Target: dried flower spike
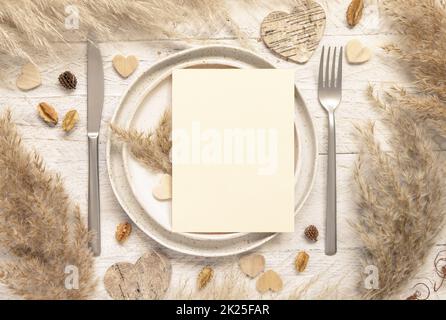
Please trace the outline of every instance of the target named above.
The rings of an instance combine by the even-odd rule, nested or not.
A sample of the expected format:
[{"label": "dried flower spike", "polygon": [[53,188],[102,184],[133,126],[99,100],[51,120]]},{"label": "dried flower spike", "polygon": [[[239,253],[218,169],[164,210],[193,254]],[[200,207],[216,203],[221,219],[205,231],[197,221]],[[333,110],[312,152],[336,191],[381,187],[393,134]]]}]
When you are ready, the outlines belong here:
[{"label": "dried flower spike", "polygon": [[295,267],[298,272],[304,272],[308,264],[309,259],[309,255],[304,251],[300,251],[296,257],[295,262]]},{"label": "dried flower spike", "polygon": [[40,118],[46,122],[47,124],[55,126],[58,122],[58,115],[56,111],[52,106],[45,102],[40,102],[37,107]]},{"label": "dried flower spike", "polygon": [[60,84],[65,88],[71,90],[75,89],[77,85],[77,79],[75,75],[69,71],[66,71],[61,74],[60,74],[58,79],[59,79]]},{"label": "dried flower spike", "polygon": [[200,290],[207,286],[207,285],[211,280],[213,276],[214,272],[212,268],[210,266],[206,266],[208,267],[203,268],[200,272],[197,279],[197,285],[199,290]]},{"label": "dried flower spike", "polygon": [[120,243],[123,243],[129,236],[132,230],[132,228],[131,224],[127,222],[122,222],[124,223],[120,223],[117,227],[115,235],[116,240]]},{"label": "dried flower spike", "polygon": [[77,111],[75,110],[71,110],[67,112],[62,123],[62,127],[64,131],[68,132],[72,130],[78,121],[79,120],[79,116]]},{"label": "dried flower spike", "polygon": [[156,129],[153,131],[145,133],[132,130],[128,130],[117,127],[112,124],[111,129],[122,142],[126,143],[133,156],[152,171],[156,172],[160,172],[168,174],[172,174],[172,164],[170,158],[170,153],[172,142],[170,138],[172,127],[171,109],[169,107],[164,113],[161,118]]},{"label": "dried flower spike", "polygon": [[305,235],[308,240],[316,242],[318,240],[319,232],[315,225],[311,225],[307,227],[304,232]]},{"label": "dried flower spike", "polygon": [[357,25],[362,17],[363,12],[364,4],[363,0],[353,0],[350,4],[347,11],[347,21],[349,26],[353,27]]}]

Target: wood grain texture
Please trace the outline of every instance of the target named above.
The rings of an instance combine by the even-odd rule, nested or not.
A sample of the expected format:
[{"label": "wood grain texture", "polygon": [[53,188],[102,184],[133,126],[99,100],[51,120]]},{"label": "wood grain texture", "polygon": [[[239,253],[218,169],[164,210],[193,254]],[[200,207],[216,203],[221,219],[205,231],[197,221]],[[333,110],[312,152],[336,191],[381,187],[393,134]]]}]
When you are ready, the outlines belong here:
[{"label": "wood grain texture", "polygon": [[261,36],[265,45],[280,56],[293,62],[304,63],[308,61],[318,46],[324,32],[326,20],[325,10],[317,3],[311,0],[303,1],[301,5],[295,7],[290,14],[280,11],[275,11],[269,14],[263,21],[261,25]]},{"label": "wood grain texture", "polygon": [[[280,8],[258,9],[248,12],[235,0],[229,0],[233,8],[233,18],[248,36],[248,46],[280,68],[290,68],[296,71],[296,82],[313,118],[317,133],[319,146],[319,166],[314,187],[309,199],[296,218],[295,233],[281,235],[255,251],[265,257],[266,268],[276,271],[283,280],[282,297],[286,297],[311,279],[318,278],[312,292],[324,289],[327,285],[341,283],[342,292],[355,296],[361,284],[359,280],[364,270],[360,264],[361,244],[350,225],[357,215],[354,200],[354,187],[352,173],[359,146],[354,136],[354,125],[370,120],[376,121],[378,138],[384,142],[388,135],[379,117],[367,100],[365,92],[369,82],[379,88],[395,84],[411,86],[405,69],[379,49],[383,45],[391,42],[394,38],[394,31],[381,20],[379,28],[370,21],[370,7],[364,9],[364,17],[354,29],[348,28],[344,17],[350,0],[320,1],[327,13],[326,31],[320,45],[344,45],[353,38],[358,38],[375,52],[373,59],[364,65],[352,66],[345,63],[343,101],[337,111],[338,219],[338,255],[331,257],[324,256],[324,238],[327,135],[327,118],[317,99],[317,82],[320,48],[316,51],[307,64],[299,65],[281,60],[259,41],[259,26],[263,18],[274,9],[289,12],[290,8]],[[159,59],[189,47],[210,44],[239,45],[226,30],[220,30],[205,40],[192,37],[169,41],[158,39],[135,41],[101,43],[100,47],[104,58],[105,76],[105,99],[100,137],[100,172],[103,251],[101,256],[96,261],[96,272],[100,281],[95,299],[110,299],[102,283],[106,270],[115,263],[122,261],[134,262],[143,254],[152,248],[163,252],[172,261],[172,281],[166,296],[173,296],[186,282],[190,288],[195,288],[195,279],[202,268],[210,264],[215,271],[215,281],[222,280],[224,274],[237,267],[239,257],[232,257],[212,259],[183,255],[163,248],[136,228],[125,244],[119,245],[114,238],[116,225],[128,219],[112,192],[105,163],[105,144],[108,124],[121,96],[133,79]],[[61,173],[67,189],[74,200],[78,202],[86,219],[88,167],[86,132],[86,73],[85,44],[77,43],[70,46],[70,58],[39,66],[42,74],[42,85],[32,91],[22,92],[15,87],[15,77],[20,71],[20,64],[16,69],[11,88],[0,88],[0,110],[11,108],[25,144],[42,154],[48,167]],[[36,105],[42,101],[50,102],[61,115],[73,108],[79,110],[80,120],[69,136],[57,128],[50,128],[43,124],[36,114]],[[123,79],[114,71],[111,60],[117,54],[139,56],[140,66],[128,79]],[[446,248],[446,231],[444,229],[417,278],[408,284],[407,292],[412,294],[411,287],[424,278],[434,279],[433,259],[438,251]],[[57,78],[60,73],[68,69],[73,71],[78,79],[78,89],[67,93],[58,83]],[[310,261],[304,273],[298,274],[294,267],[295,256],[301,249],[309,253]],[[320,232],[319,242],[309,243],[304,236],[304,228],[311,224],[316,225]],[[260,297],[255,287],[255,281],[243,276],[239,282],[246,285],[252,298]],[[4,287],[0,285],[0,299],[16,298]],[[446,289],[430,297],[446,299]],[[263,298],[276,297],[267,293]]]},{"label": "wood grain texture", "polygon": [[172,269],[170,262],[167,258],[153,250],[147,252],[133,264],[126,262],[119,262],[112,265],[106,272],[104,276],[104,285],[108,293],[113,299],[122,300],[151,300],[163,298],[167,290],[170,283]]}]

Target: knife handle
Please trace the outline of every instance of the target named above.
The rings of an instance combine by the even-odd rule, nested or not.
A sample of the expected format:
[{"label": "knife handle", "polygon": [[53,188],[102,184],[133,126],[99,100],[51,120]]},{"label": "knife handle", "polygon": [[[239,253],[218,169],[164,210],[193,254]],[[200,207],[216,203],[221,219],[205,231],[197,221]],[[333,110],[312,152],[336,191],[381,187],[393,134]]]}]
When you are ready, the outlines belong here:
[{"label": "knife handle", "polygon": [[99,256],[101,252],[100,216],[100,206],[99,183],[98,153],[98,134],[89,134],[88,137],[89,163],[89,174],[88,197],[88,229],[94,235],[90,242],[90,247],[94,255],[95,256]]}]

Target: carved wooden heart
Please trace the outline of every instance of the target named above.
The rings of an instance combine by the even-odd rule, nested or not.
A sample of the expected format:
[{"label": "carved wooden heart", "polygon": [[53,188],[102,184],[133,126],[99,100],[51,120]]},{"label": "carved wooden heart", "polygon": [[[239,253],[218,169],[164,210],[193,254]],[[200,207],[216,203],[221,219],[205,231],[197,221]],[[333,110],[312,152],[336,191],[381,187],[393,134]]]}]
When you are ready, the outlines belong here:
[{"label": "carved wooden heart", "polygon": [[254,254],[242,257],[239,261],[239,265],[242,272],[249,276],[249,277],[254,278],[262,272],[264,271],[265,265],[265,260],[264,256],[257,254]]},{"label": "carved wooden heart", "polygon": [[324,9],[317,3],[311,0],[303,1],[299,6],[295,7],[290,14],[284,12],[276,11],[269,14],[263,21],[261,27],[261,36],[266,46],[283,58],[300,63],[304,63],[308,61],[316,49],[324,33],[326,21],[326,17]]},{"label": "carved wooden heart", "polygon": [[144,255],[134,264],[123,262],[112,265],[106,272],[104,279],[104,285],[108,293],[113,299],[130,300],[149,300],[162,298],[167,290],[170,282],[171,274],[171,265],[168,259],[160,254],[152,250]]},{"label": "carved wooden heart", "polygon": [[18,88],[24,91],[27,91],[35,88],[41,85],[41,76],[39,70],[35,65],[31,63],[26,63],[22,68],[21,73],[17,79],[16,84]]},{"label": "carved wooden heart", "polygon": [[136,69],[139,63],[137,58],[133,55],[125,57],[121,55],[117,55],[113,58],[112,62],[115,69],[123,78],[126,78],[130,76]]},{"label": "carved wooden heart", "polygon": [[158,185],[154,187],[152,191],[152,196],[153,194],[154,198],[160,201],[168,200],[172,198],[172,178],[171,176],[167,174],[163,174],[160,179]]},{"label": "carved wooden heart", "polygon": [[372,55],[371,50],[363,45],[359,40],[354,39],[350,41],[349,41],[346,46],[346,53],[347,59],[350,64],[361,64],[366,62],[370,60]]},{"label": "carved wooden heart", "polygon": [[282,280],[278,274],[272,270],[268,270],[259,277],[256,283],[256,287],[259,292],[263,294],[270,290],[274,292],[277,292],[283,289],[283,284]]}]

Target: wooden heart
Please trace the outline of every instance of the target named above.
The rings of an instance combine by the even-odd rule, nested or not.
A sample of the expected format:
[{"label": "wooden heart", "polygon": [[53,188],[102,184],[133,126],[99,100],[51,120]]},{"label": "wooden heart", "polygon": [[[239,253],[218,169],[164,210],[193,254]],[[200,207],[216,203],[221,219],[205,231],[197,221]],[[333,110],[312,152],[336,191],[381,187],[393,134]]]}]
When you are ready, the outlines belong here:
[{"label": "wooden heart", "polygon": [[19,76],[16,81],[16,86],[20,89],[24,91],[27,91],[33,89],[37,87],[41,84],[41,77],[40,73],[38,69],[35,65],[31,63],[28,63],[23,66],[21,70],[21,74]]},{"label": "wooden heart", "polygon": [[112,265],[106,272],[104,279],[104,285],[111,298],[118,300],[146,300],[161,299],[167,290],[171,279],[171,265],[168,259],[160,254],[152,250],[144,255],[134,264],[124,262]]},{"label": "wooden heart", "polygon": [[153,188],[152,193],[155,199],[162,201],[164,200],[168,200],[172,198],[172,177],[168,174],[163,174],[160,179],[158,185]]},{"label": "wooden heart", "polygon": [[311,0],[301,2],[299,6],[295,7],[290,14],[284,12],[276,11],[269,14],[263,21],[261,27],[261,36],[265,45],[278,55],[286,59],[299,63],[304,63],[308,61],[316,49],[324,33],[326,21],[326,17],[324,9],[317,3]]},{"label": "wooden heart", "polygon": [[265,265],[265,260],[264,256],[257,254],[252,254],[254,255],[250,255],[242,257],[239,261],[239,265],[242,272],[252,278],[254,278],[262,272],[264,271]]},{"label": "wooden heart", "polygon": [[283,284],[282,280],[278,274],[272,270],[268,270],[260,276],[258,280],[257,279],[256,287],[259,292],[263,294],[270,290],[274,292],[278,292],[279,291],[283,288]]},{"label": "wooden heart", "polygon": [[346,55],[347,59],[350,64],[361,64],[366,62],[370,60],[372,55],[372,53],[370,49],[366,47],[358,40],[354,39],[354,40],[349,41],[347,45],[346,46]]},{"label": "wooden heart", "polygon": [[126,78],[130,76],[136,69],[138,65],[138,61],[136,57],[132,55],[130,56],[125,57],[121,55],[116,55],[113,59],[113,65],[115,69],[122,77]]}]

